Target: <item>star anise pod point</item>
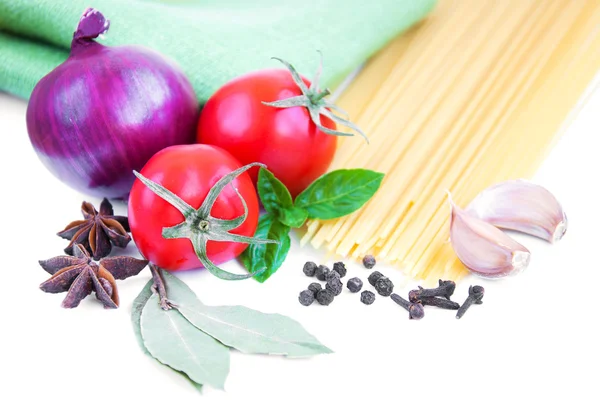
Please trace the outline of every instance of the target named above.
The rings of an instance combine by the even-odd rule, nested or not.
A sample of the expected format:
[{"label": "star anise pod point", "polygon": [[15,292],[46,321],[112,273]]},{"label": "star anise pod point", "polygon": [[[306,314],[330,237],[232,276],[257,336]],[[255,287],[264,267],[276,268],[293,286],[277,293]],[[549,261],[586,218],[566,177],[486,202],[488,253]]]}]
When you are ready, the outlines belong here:
[{"label": "star anise pod point", "polygon": [[109,255],[113,246],[125,248],[131,240],[129,225],[127,217],[114,215],[113,207],[105,197],[101,203],[99,212],[91,203],[83,201],[81,209],[84,219],[71,222],[61,231],[57,235],[70,241],[69,245],[65,248],[65,253],[73,256],[76,245],[81,244],[92,256],[94,260],[99,260]]},{"label": "star anise pod point", "polygon": [[116,280],[122,280],[128,277],[137,275],[148,264],[148,260],[142,260],[127,256],[120,256],[104,258],[98,263],[94,262],[85,247],[81,244],[76,244],[73,248],[73,256],[59,256],[39,262],[43,269],[53,275],[40,285],[40,289],[48,293],[55,293],[68,292],[62,303],[63,308],[75,308],[87,296],[94,292],[105,308],[117,308],[119,304],[119,298]]}]

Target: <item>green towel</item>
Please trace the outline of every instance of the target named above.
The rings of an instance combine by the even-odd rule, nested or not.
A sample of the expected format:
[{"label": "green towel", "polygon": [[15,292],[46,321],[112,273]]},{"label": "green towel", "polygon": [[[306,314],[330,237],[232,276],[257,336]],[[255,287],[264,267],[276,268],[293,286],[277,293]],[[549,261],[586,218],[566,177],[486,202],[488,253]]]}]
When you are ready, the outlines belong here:
[{"label": "green towel", "polygon": [[25,98],[29,97],[34,86],[41,78],[67,58],[73,32],[83,11],[88,7],[95,7],[111,21],[110,29],[101,42],[108,45],[141,44],[152,48],[176,60],[190,79],[201,102],[205,101],[214,91],[231,78],[252,70],[282,65],[269,59],[276,56],[293,63],[301,73],[312,76],[318,63],[317,49],[323,52],[324,60],[323,86],[335,83],[397,35],[425,16],[437,0],[141,0],[0,0],[0,89]]}]

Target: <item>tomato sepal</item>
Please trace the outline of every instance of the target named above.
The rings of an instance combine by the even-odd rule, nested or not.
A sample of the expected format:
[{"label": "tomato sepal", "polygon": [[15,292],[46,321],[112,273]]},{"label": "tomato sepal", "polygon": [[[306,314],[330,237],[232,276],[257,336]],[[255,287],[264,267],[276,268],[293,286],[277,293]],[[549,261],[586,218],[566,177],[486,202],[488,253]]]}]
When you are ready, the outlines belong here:
[{"label": "tomato sepal", "polygon": [[[354,136],[354,133],[340,131],[327,128],[321,122],[320,117],[323,116],[358,133],[369,143],[367,135],[356,125],[349,120],[346,112],[325,98],[332,92],[327,88],[323,90],[319,87],[319,82],[322,71],[323,63],[323,57],[320,53],[320,63],[309,88],[293,65],[281,58],[273,57],[272,58],[282,63],[289,71],[295,83],[301,91],[301,95],[296,96],[280,100],[269,102],[262,101],[262,104],[269,106],[278,108],[305,107],[308,111],[312,121],[316,125],[318,129],[327,134],[337,136]],[[331,110],[341,113],[345,118],[336,115]]]},{"label": "tomato sepal", "polygon": [[210,215],[213,205],[224,188],[232,183],[234,179],[249,169],[256,166],[265,167],[262,163],[252,163],[231,172],[220,179],[209,191],[200,208],[195,209],[173,192],[145,177],[135,170],[134,175],[147,187],[154,193],[176,208],[184,217],[184,221],[176,225],[162,228],[162,237],[166,239],[178,239],[185,238],[191,241],[195,254],[209,272],[218,277],[225,280],[242,280],[264,273],[264,268],[248,274],[236,274],[225,271],[214,264],[207,256],[207,244],[208,240],[217,241],[223,241],[250,244],[265,244],[274,243],[278,245],[278,241],[258,238],[235,234],[228,232],[238,227],[246,220],[248,213],[248,208],[244,199],[236,188],[232,185],[244,208],[244,214],[231,220],[216,218]]}]

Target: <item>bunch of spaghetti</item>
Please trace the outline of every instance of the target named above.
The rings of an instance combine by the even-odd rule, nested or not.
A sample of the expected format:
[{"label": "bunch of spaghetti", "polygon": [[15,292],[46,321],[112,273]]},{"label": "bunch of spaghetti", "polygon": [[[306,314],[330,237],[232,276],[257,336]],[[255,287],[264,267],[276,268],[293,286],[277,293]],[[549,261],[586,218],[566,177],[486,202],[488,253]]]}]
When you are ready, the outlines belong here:
[{"label": "bunch of spaghetti", "polygon": [[387,173],[383,185],[374,198],[358,212],[338,220],[309,222],[301,242],[326,249],[339,256],[359,258],[372,253],[380,260],[399,267],[407,276],[433,280],[443,277],[456,280],[467,273],[449,245],[449,207],[446,190],[450,191],[458,206],[465,206],[477,193],[494,183],[515,178],[530,178],[539,166],[600,67],[600,2],[596,0],[441,0],[436,9],[424,22],[396,40],[370,62],[340,98],[339,103],[370,136],[370,146],[356,138],[342,140],[331,169],[363,167]]}]

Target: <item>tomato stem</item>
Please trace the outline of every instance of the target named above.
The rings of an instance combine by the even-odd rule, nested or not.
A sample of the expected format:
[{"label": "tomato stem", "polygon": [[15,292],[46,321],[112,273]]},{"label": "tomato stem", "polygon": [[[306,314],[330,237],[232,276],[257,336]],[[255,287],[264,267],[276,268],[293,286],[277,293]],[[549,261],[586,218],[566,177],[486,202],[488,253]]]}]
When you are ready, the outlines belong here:
[{"label": "tomato stem", "polygon": [[206,246],[209,240],[218,241],[225,241],[252,244],[278,243],[277,241],[244,236],[230,233],[230,231],[240,226],[246,219],[248,215],[248,206],[238,190],[234,187],[235,192],[242,202],[244,209],[243,215],[233,219],[221,219],[211,216],[210,212],[219,195],[226,186],[232,184],[233,180],[249,169],[256,166],[265,167],[263,163],[252,163],[233,171],[222,178],[212,187],[200,207],[195,209],[177,195],[155,182],[134,171],[137,178],[152,191],[176,208],[186,218],[180,224],[163,228],[162,235],[164,239],[172,239],[185,238],[190,240],[197,256],[207,270],[219,278],[227,280],[237,280],[246,279],[262,273],[264,269],[247,274],[236,274],[228,272],[218,267],[208,258]]},{"label": "tomato stem", "polygon": [[331,94],[331,92],[329,89],[325,89],[325,90],[311,97],[310,98],[312,104],[317,105],[321,99]]}]

